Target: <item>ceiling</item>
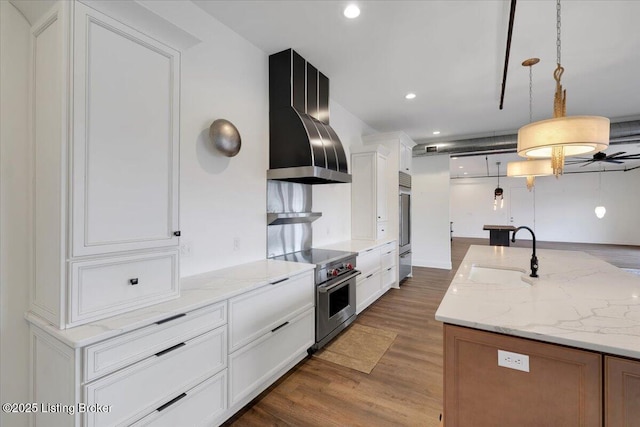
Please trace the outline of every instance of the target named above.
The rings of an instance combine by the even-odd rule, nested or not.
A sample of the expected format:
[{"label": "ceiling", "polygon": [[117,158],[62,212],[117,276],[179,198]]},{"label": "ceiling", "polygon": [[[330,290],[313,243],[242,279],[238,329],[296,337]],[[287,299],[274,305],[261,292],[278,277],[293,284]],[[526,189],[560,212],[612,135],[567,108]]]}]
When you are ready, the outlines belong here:
[{"label": "ceiling", "polygon": [[[556,0],[517,2],[503,111],[499,107],[510,6],[510,1],[470,0],[466,1],[354,1],[361,9],[360,17],[348,21],[342,13],[348,1],[216,1],[192,0],[203,10],[269,54],[291,47],[329,77],[331,82],[331,98],[379,132],[402,130],[417,142],[429,144],[476,137],[512,134],[529,121],[529,68],[520,65],[526,58],[537,57],[542,60],[532,68],[532,121],[552,118],[554,85],[553,74],[556,64]],[[640,74],[640,1],[563,1],[561,5],[561,63],[566,68],[561,81],[567,92],[567,115],[604,115],[614,122],[640,118],[640,85],[636,79]],[[464,163],[470,176],[487,176],[486,160],[484,154],[451,162],[451,177],[460,174],[458,166]],[[489,154],[490,174],[497,174],[496,161],[502,161],[502,175],[507,161],[522,160],[515,154]],[[639,144],[611,145],[607,152],[640,153]],[[602,162],[588,166],[566,166],[566,171],[598,170]],[[605,164],[608,169],[640,166],[637,159],[622,165]],[[417,93],[416,99],[406,100],[403,96],[409,92]]]}]

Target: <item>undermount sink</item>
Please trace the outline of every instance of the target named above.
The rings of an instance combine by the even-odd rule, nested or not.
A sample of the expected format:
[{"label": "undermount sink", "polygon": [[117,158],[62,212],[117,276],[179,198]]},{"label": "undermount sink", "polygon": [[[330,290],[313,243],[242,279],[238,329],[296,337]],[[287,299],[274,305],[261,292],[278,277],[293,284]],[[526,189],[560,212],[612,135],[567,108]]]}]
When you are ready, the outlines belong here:
[{"label": "undermount sink", "polygon": [[528,278],[525,271],[513,268],[492,267],[473,265],[470,271],[469,279],[476,282],[481,283],[523,286],[528,286],[533,283]]}]

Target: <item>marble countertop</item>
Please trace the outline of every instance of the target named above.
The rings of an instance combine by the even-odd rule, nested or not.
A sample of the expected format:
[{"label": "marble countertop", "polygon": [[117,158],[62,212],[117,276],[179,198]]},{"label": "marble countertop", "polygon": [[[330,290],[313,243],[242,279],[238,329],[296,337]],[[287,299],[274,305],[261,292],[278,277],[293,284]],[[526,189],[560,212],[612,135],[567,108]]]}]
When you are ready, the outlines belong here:
[{"label": "marble countertop", "polygon": [[395,241],[395,239],[387,238],[386,239],[372,240],[350,240],[334,243],[326,246],[322,246],[319,248],[324,249],[342,250],[346,251],[360,253],[372,248],[374,248]]},{"label": "marble countertop", "polygon": [[41,328],[73,348],[83,347],[148,325],[163,319],[215,303],[266,285],[270,283],[314,269],[315,265],[267,259],[209,272],[181,279],[181,293],[179,298],[72,328],[61,330],[35,315],[29,312],[25,316],[27,320]]},{"label": "marble countertop", "polygon": [[[584,252],[551,250],[542,249],[537,251],[539,262],[538,278],[528,278],[531,249],[496,246],[471,246],[450,285],[435,315],[437,320],[447,323],[623,356],[640,359],[640,277],[629,273]],[[515,284],[501,284],[499,279],[493,280],[487,274],[474,276],[473,266],[519,269],[526,281]]]}]

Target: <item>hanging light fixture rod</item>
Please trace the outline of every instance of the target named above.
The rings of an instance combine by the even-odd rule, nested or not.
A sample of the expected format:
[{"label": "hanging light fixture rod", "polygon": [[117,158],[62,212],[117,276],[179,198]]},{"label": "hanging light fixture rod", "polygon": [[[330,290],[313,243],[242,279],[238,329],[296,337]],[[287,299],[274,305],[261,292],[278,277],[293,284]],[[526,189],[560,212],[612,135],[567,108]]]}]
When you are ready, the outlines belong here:
[{"label": "hanging light fixture rod", "polygon": [[507,38],[503,75],[501,92],[499,109],[502,110],[503,108],[504,100],[506,85],[507,74],[510,52],[512,37],[514,22],[515,18],[516,2],[518,0],[511,0],[510,13],[508,29]]}]

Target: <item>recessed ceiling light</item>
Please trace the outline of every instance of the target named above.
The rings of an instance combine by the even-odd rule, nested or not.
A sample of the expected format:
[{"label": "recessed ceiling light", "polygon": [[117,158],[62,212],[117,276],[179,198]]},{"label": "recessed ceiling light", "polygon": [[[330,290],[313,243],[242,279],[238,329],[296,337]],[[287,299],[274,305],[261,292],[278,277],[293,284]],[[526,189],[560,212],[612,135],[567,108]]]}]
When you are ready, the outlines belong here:
[{"label": "recessed ceiling light", "polygon": [[469,173],[467,172],[462,173],[465,175],[466,175]]},{"label": "recessed ceiling light", "polygon": [[459,166],[460,169],[464,168],[462,167],[464,166]]},{"label": "recessed ceiling light", "polygon": [[360,9],[354,4],[349,4],[344,10],[344,16],[350,19],[354,19],[360,15]]},{"label": "recessed ceiling light", "polygon": [[456,160],[459,158],[457,157],[451,157],[452,160]]},{"label": "recessed ceiling light", "polygon": [[416,98],[416,94],[414,93],[407,93],[405,96],[405,98],[409,100],[412,99]]},{"label": "recessed ceiling light", "polygon": [[433,135],[439,135],[440,133],[440,131],[433,131]]}]

